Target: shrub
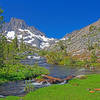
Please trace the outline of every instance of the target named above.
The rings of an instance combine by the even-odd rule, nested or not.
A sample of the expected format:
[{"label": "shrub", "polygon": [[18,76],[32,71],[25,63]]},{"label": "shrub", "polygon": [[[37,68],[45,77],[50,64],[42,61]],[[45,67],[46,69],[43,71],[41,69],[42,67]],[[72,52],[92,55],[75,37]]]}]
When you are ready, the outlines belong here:
[{"label": "shrub", "polygon": [[18,80],[27,79],[38,76],[44,74],[48,74],[49,73],[48,70],[42,67],[40,67],[37,65],[36,64],[33,66],[26,65],[26,66],[21,64],[17,64],[15,65],[6,65],[6,67],[4,67],[0,68],[0,79],[11,81],[14,80]]}]

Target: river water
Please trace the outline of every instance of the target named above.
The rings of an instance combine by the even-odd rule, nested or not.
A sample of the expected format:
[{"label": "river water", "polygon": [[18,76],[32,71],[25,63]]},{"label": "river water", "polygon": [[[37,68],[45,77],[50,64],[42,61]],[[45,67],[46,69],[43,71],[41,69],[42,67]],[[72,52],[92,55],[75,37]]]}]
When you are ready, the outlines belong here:
[{"label": "river water", "polygon": [[[50,76],[61,78],[63,79],[64,78],[70,75],[75,75],[84,74],[99,73],[100,71],[100,70],[91,71],[88,69],[80,68],[82,69],[80,69],[76,67],[65,66],[61,66],[49,64],[47,63],[45,58],[37,56],[31,55],[27,57],[27,59],[21,61],[22,64],[25,64],[34,65],[34,63],[38,63],[39,66],[44,67],[50,71]],[[25,80],[21,80],[23,81],[19,81],[9,82],[4,84],[0,86],[0,97],[7,96],[24,96],[26,93],[24,90],[25,85],[26,87]],[[52,85],[48,83],[47,84],[37,83],[33,80],[28,80],[35,86],[35,90],[36,89],[47,86]],[[63,83],[65,82],[61,83],[61,84],[65,84]]]}]

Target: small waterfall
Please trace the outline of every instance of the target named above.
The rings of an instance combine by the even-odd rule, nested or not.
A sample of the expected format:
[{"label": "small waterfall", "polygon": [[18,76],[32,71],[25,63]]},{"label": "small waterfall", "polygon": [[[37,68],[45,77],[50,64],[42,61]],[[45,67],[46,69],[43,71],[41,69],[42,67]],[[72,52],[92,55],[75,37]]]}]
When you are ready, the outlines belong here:
[{"label": "small waterfall", "polygon": [[42,85],[42,82],[38,83],[39,82],[35,82],[33,83],[32,84],[32,85],[37,86],[38,85]]},{"label": "small waterfall", "polygon": [[65,80],[61,83],[59,84],[61,85],[66,84],[66,80]]},{"label": "small waterfall", "polygon": [[51,85],[47,80],[47,84],[45,85],[50,86]]}]

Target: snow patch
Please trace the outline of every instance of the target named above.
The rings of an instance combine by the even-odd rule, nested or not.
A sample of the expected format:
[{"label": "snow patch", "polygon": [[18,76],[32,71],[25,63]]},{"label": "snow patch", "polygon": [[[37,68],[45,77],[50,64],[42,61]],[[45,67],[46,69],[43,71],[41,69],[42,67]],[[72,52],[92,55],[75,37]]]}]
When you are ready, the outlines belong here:
[{"label": "snow patch", "polygon": [[32,44],[32,46],[37,47],[37,45],[36,44]]},{"label": "snow patch", "polygon": [[20,39],[22,38],[22,35],[17,35],[17,38]]},{"label": "snow patch", "polygon": [[65,38],[61,38],[63,39],[59,39],[62,40],[67,40]]},{"label": "snow patch", "polygon": [[[50,40],[55,40],[52,38],[50,39],[44,36],[38,35],[33,34],[30,30],[26,29],[22,30],[24,29],[19,29],[19,31],[23,32],[27,32],[31,35],[27,37],[32,38],[34,38],[35,37],[41,40],[46,42]],[[25,36],[24,38],[26,38]]]},{"label": "snow patch", "polygon": [[49,47],[51,45],[48,43],[42,42],[40,46],[41,50],[42,49],[46,47]]},{"label": "snow patch", "polygon": [[[17,37],[20,43],[23,36],[24,43],[26,43],[30,44],[35,47],[37,47],[37,46],[34,42],[35,38],[41,40],[42,41],[40,47],[42,49],[46,48],[44,47],[49,47],[50,45],[50,43],[48,42],[55,40],[54,38],[47,38],[46,36],[42,35],[33,34],[35,33],[30,31],[31,30],[25,29],[18,29],[18,30],[20,34],[17,34],[19,35],[15,34],[15,31],[10,31],[8,32],[6,37],[10,40],[15,38],[16,35],[17,35]],[[24,35],[24,33],[25,33],[25,34]],[[56,40],[56,42],[57,42],[57,41]]]},{"label": "snow patch", "polygon": [[7,38],[12,39],[16,38],[15,37],[15,32],[13,31],[9,31],[7,34]]},{"label": "snow patch", "polygon": [[24,32],[24,30],[22,29],[18,29],[19,31]]}]

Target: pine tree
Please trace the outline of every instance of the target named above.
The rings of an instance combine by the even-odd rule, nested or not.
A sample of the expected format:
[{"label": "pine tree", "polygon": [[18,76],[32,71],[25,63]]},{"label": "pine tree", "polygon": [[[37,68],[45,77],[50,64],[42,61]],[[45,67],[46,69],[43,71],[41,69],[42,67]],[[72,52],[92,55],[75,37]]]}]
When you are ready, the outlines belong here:
[{"label": "pine tree", "polygon": [[2,16],[1,15],[3,12],[4,11],[0,8],[0,31],[2,27],[2,25],[4,22],[4,17]]},{"label": "pine tree", "polygon": [[20,46],[20,50],[23,51],[24,47],[23,37],[22,36]]},{"label": "pine tree", "polygon": [[0,34],[0,68],[3,64],[3,47],[2,40],[2,36]]},{"label": "pine tree", "polygon": [[14,43],[12,41],[9,45],[9,49],[8,60],[8,64],[15,64],[15,52]]},{"label": "pine tree", "polygon": [[13,41],[14,48],[17,53],[19,49],[18,50],[19,45],[18,47],[18,40],[16,35]]},{"label": "pine tree", "polygon": [[[4,64],[3,61],[4,60],[3,57],[3,42],[2,35],[0,35],[0,67]],[[3,20],[3,16],[0,16],[0,32],[2,32],[1,27],[2,29],[2,25],[4,21]],[[4,10],[0,9],[0,15],[4,12],[2,11]]]},{"label": "pine tree", "polygon": [[97,59],[96,52],[94,49],[91,53],[91,63],[96,63]]}]

